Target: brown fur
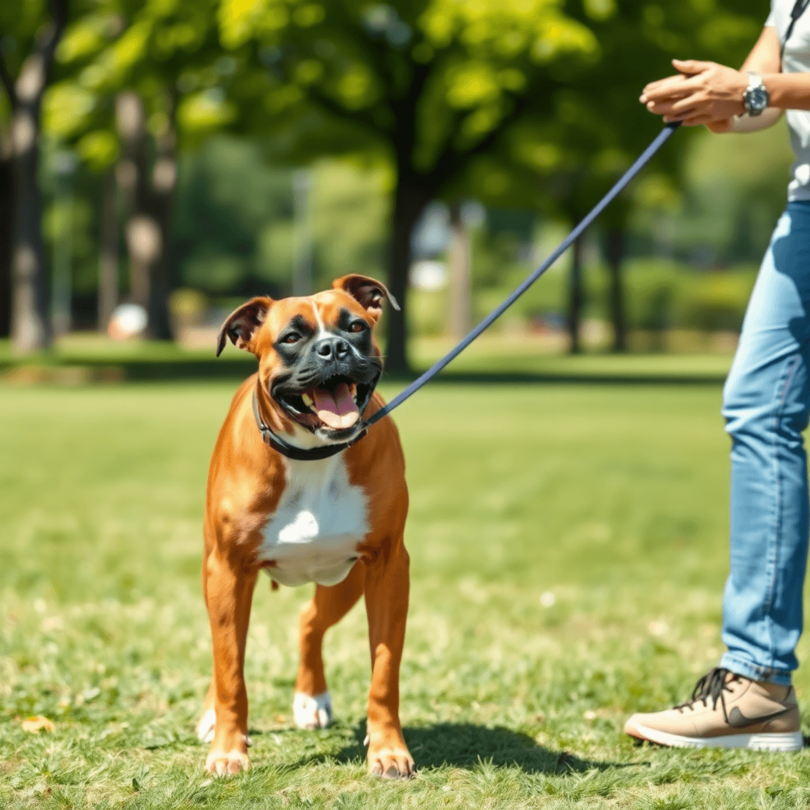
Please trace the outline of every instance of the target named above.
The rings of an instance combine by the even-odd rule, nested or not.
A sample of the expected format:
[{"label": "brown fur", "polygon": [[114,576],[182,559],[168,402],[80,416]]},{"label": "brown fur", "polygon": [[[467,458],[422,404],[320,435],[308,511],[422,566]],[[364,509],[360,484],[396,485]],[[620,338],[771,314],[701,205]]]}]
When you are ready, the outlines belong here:
[{"label": "brown fur", "polygon": [[[340,309],[345,307],[374,326],[381,312],[381,298],[389,296],[383,285],[359,275],[336,280],[335,289],[307,298],[253,299],[230,315],[219,338],[219,352],[228,338],[257,356],[260,370],[239,387],[218,438],[210,465],[204,528],[205,541],[202,580],[213,640],[214,674],[203,709],[216,709],[215,735],[205,766],[213,773],[234,773],[247,767],[248,701],[244,678],[245,645],[253,591],[262,565],[257,556],[265,524],[276,509],[285,487],[285,459],[263,442],[253,415],[251,397],[258,380],[261,417],[276,431],[292,433],[292,423],[268,393],[280,362],[273,345],[279,331],[295,315],[301,315],[315,327],[314,301],[324,325],[337,324]],[[362,441],[343,452],[350,483],[362,487],[368,499],[368,533],[356,549],[360,558],[343,581],[331,587],[316,585],[315,595],[300,614],[300,661],[295,690],[312,696],[327,691],[321,649],[325,631],[341,619],[364,593],[368,618],[372,673],[368,704],[369,770],[380,775],[411,776],[415,766],[403,739],[399,718],[399,670],[404,641],[409,587],[409,561],[403,538],[408,506],[403,455],[396,427],[388,416],[373,427]],[[375,392],[365,414],[366,418],[383,406],[383,400]]]}]

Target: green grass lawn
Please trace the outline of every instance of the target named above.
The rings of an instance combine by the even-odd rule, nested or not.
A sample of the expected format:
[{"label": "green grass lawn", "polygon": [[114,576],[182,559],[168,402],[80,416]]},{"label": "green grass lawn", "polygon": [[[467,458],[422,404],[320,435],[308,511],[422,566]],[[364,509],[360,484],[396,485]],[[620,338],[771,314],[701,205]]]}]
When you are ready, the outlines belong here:
[{"label": "green grass lawn", "polygon": [[[578,382],[488,385],[472,382],[434,383],[396,412],[406,452],[412,506],[406,537],[412,560],[412,597],[402,677],[401,721],[421,773],[407,784],[378,781],[366,775],[362,742],[369,671],[364,612],[358,608],[326,638],[327,671],[338,722],[326,732],[301,732],[292,727],[291,704],[296,665],[296,614],[311,589],[257,589],[248,647],[247,674],[251,703],[252,771],[230,780],[213,780],[202,768],[206,749],[192,734],[211,669],[207,620],[199,588],[202,506],[208,458],[235,386],[233,382],[0,388],[0,806],[11,808],[535,808],[798,808],[810,802],[810,758],[798,755],[679,751],[634,746],[620,731],[627,714],[680,702],[720,653],[721,592],[727,569],[728,444],[719,414],[720,388],[710,373],[705,384],[587,383],[587,363]],[[692,376],[686,362],[623,360],[617,378],[655,373]],[[55,733],[26,734],[19,719],[44,714],[56,724]],[[810,674],[803,668],[796,677],[800,700],[810,710]],[[572,366],[560,361],[559,376],[568,376]]]}]

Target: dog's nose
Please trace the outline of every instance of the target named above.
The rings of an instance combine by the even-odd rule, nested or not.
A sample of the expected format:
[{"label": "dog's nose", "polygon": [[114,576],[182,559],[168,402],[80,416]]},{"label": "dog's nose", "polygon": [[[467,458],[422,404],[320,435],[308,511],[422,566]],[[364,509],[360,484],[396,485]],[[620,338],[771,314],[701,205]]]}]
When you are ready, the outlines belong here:
[{"label": "dog's nose", "polygon": [[324,360],[329,360],[334,359],[341,360],[349,353],[350,347],[346,341],[337,337],[332,338],[325,338],[317,342],[315,347],[317,354]]}]

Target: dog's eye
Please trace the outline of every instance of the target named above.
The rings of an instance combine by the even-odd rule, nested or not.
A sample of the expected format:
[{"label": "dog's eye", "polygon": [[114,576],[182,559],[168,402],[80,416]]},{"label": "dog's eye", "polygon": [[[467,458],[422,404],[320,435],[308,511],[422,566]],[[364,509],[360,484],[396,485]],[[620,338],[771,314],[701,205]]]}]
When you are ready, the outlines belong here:
[{"label": "dog's eye", "polygon": [[357,333],[361,332],[365,330],[366,326],[365,322],[361,321],[355,321],[349,326],[348,331],[351,333]]},{"label": "dog's eye", "polygon": [[299,334],[292,332],[284,336],[281,340],[282,343],[287,344],[293,344],[298,342],[302,338]]}]

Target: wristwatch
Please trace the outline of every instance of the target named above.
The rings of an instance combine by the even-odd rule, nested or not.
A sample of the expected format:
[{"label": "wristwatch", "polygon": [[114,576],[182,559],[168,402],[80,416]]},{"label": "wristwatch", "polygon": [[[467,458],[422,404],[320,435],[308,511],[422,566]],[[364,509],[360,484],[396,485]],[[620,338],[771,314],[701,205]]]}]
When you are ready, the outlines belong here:
[{"label": "wristwatch", "polygon": [[768,107],[770,99],[769,93],[760,75],[754,72],[748,71],[749,83],[743,95],[743,102],[745,110],[751,117],[759,116]]}]

